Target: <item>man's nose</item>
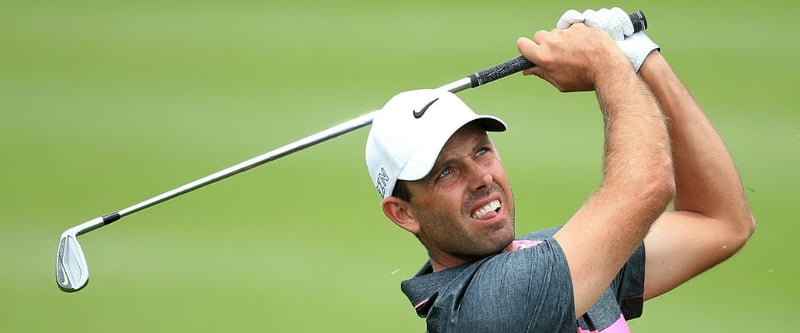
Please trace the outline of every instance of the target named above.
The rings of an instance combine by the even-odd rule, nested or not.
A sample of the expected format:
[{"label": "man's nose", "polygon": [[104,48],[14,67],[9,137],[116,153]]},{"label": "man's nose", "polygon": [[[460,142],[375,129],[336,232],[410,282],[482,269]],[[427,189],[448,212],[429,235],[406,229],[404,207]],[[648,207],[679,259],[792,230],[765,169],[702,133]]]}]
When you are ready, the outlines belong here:
[{"label": "man's nose", "polygon": [[487,188],[491,187],[493,180],[492,175],[487,168],[479,164],[474,162],[470,162],[468,169],[470,180],[470,189],[473,191],[478,191]]}]

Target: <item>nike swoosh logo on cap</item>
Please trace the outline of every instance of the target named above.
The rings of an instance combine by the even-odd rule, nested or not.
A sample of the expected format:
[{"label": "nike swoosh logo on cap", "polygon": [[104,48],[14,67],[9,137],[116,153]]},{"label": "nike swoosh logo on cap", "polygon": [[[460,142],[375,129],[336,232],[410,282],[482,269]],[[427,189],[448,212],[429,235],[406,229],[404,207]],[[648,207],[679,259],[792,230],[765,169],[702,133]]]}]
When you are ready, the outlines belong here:
[{"label": "nike swoosh logo on cap", "polygon": [[421,118],[430,106],[437,101],[438,101],[439,98],[436,98],[427,104],[419,111],[413,110],[413,116],[417,119]]}]

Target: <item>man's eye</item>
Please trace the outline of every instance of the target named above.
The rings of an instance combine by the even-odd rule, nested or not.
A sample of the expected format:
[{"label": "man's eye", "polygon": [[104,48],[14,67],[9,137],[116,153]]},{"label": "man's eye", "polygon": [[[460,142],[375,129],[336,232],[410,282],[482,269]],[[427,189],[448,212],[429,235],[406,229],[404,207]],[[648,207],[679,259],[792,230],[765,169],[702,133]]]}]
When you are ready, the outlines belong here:
[{"label": "man's eye", "polygon": [[484,148],[480,148],[476,153],[476,156],[479,156],[485,154],[489,152],[489,149],[485,147]]},{"label": "man's eye", "polygon": [[454,170],[450,167],[447,167],[443,169],[438,176],[438,178],[442,178],[447,176],[451,174],[453,171]]}]

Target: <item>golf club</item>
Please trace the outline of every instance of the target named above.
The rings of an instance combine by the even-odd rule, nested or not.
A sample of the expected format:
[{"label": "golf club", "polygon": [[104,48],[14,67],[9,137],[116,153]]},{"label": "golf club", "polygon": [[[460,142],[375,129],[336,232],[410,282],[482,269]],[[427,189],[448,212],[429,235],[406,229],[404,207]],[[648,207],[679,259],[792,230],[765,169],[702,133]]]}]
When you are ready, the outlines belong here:
[{"label": "golf club", "polygon": [[[378,111],[373,111],[329,128],[245,161],[191,182],[126,208],[93,219],[68,229],[61,234],[56,257],[56,281],[60,289],[65,292],[74,292],[82,289],[87,285],[89,277],[88,265],[82,249],[78,241],[78,236],[112,223],[124,217],[173,198],[248,170],[287,155],[369,125]],[[520,56],[437,88],[455,93],[467,89],[477,87],[534,66],[534,64]],[[641,31],[647,28],[646,18],[640,10],[629,15],[636,32]]]}]

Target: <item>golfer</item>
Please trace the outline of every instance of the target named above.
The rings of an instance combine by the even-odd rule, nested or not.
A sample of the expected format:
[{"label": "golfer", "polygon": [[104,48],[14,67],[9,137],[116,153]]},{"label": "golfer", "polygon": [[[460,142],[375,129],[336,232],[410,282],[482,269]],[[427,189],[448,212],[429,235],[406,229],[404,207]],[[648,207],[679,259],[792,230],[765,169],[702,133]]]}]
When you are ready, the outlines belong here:
[{"label": "golfer", "polygon": [[392,98],[374,119],[366,144],[366,161],[370,175],[382,200],[380,205],[385,216],[401,228],[415,235],[427,250],[429,259],[418,273],[400,286],[419,316],[425,318],[428,332],[630,332],[626,321],[641,316],[644,301],[663,294],[733,255],[743,246],[756,228],[734,162],[717,132],[651,40],[643,33],[634,33],[625,12],[616,8],[579,12],[571,9],[562,16],[555,30],[536,32],[533,39],[522,38],[516,43],[521,54],[537,65],[523,73],[541,78],[563,92],[594,90],[604,119],[605,139],[601,184],[575,214],[561,227],[534,232],[515,238],[515,203],[512,189],[497,150],[486,132],[506,131],[506,124],[497,117],[478,115],[452,93],[436,90],[407,91]]}]

